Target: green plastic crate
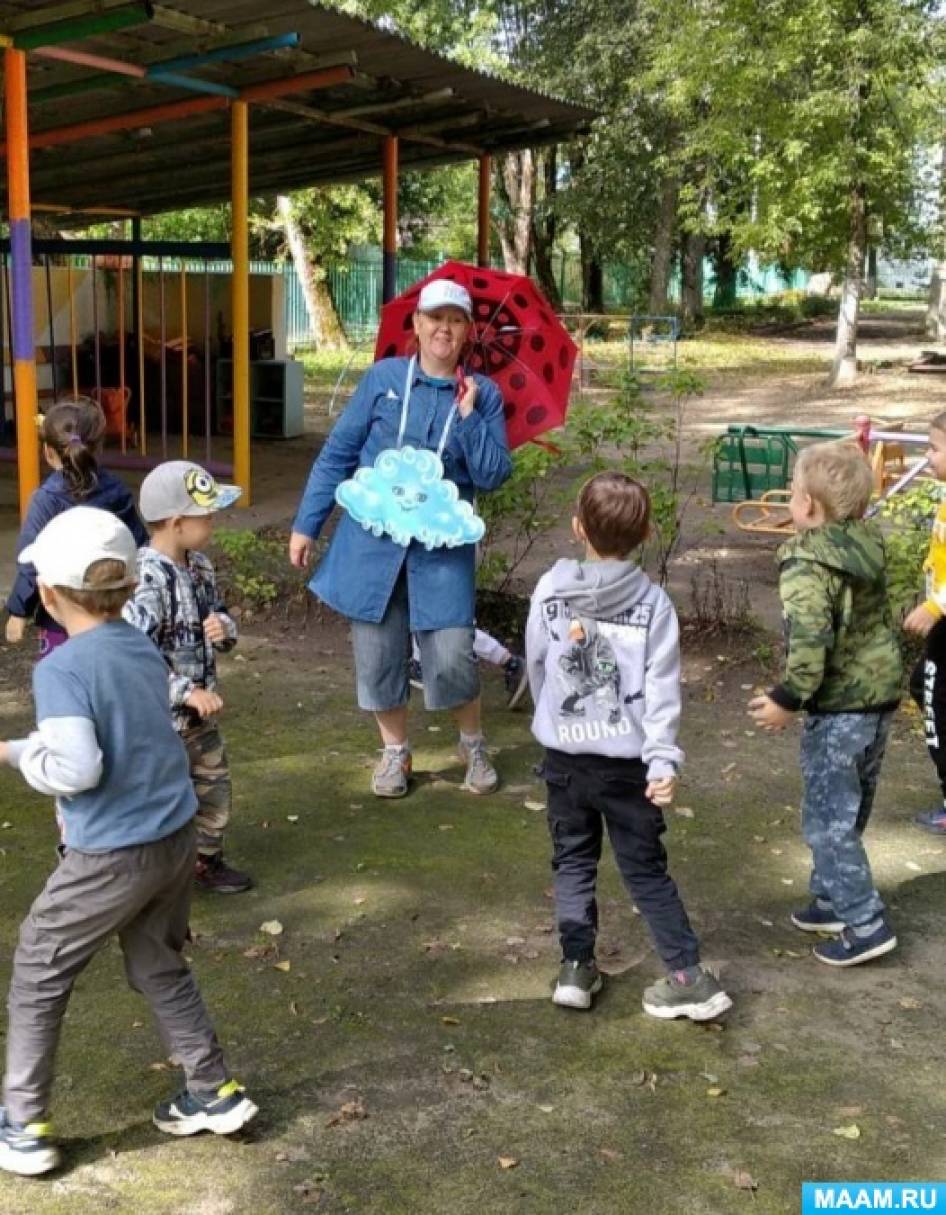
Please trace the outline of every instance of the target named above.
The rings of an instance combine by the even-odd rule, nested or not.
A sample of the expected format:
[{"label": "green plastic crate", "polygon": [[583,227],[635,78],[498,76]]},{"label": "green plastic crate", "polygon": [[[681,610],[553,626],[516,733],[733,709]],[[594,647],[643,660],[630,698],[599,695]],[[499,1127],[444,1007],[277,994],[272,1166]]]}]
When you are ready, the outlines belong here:
[{"label": "green plastic crate", "polygon": [[734,502],[760,498],[766,491],[787,489],[790,483],[792,462],[798,448],[788,435],[747,426],[731,426],[725,435],[718,437],[714,450],[712,496],[714,502]]}]

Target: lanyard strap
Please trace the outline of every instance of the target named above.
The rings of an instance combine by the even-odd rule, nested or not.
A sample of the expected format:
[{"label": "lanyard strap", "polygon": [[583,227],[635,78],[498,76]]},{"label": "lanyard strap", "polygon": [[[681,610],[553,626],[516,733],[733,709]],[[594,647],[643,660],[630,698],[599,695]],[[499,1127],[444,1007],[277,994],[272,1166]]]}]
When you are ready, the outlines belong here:
[{"label": "lanyard strap", "polygon": [[[399,450],[402,446],[408,418],[409,404],[417,360],[416,355],[411,357],[408,367],[404,391],[402,398],[402,406],[397,441],[397,446]],[[442,458],[452,424],[457,411],[456,401],[454,400],[443,430],[437,449],[437,458]]]}]

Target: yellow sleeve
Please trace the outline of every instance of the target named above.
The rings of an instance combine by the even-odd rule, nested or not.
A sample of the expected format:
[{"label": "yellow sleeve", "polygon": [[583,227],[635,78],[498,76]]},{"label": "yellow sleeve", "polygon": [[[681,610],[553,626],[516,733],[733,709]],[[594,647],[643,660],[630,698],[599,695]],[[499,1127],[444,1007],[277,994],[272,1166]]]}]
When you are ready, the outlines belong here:
[{"label": "yellow sleeve", "polygon": [[923,567],[926,574],[926,598],[925,606],[929,612],[937,618],[942,617],[946,611],[946,502],[939,506],[933,522],[930,545],[926,560]]}]

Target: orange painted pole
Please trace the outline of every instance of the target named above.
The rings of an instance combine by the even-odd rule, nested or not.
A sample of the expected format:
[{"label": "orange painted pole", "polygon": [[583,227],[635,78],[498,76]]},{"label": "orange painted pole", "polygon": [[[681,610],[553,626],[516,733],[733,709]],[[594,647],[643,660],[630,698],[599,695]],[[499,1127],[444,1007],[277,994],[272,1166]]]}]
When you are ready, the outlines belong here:
[{"label": "orange painted pole", "polygon": [[382,302],[387,303],[393,299],[397,293],[398,203],[398,138],[394,136],[386,136],[383,146],[383,227]]},{"label": "orange painted pole", "polygon": [[249,138],[248,107],[246,101],[234,101],[231,110],[231,225],[233,357],[232,362],[233,384],[233,446],[234,480],[243,491],[238,503],[244,507],[251,505],[250,383],[249,332],[249,210],[248,172]]},{"label": "orange painted pole", "polygon": [[491,172],[491,157],[483,154],[479,159],[478,202],[478,249],[477,264],[481,267],[489,267],[490,207]]},{"label": "orange painted pole", "polygon": [[188,381],[188,333],[187,310],[187,279],[185,262],[182,257],[180,271],[181,345],[181,390],[182,412],[182,458],[188,458],[189,418]]},{"label": "orange painted pole", "polygon": [[26,57],[24,52],[8,48],[4,52],[4,86],[6,123],[8,204],[11,256],[13,347],[12,353],[16,406],[17,452],[19,503],[21,518],[25,516],[29,501],[40,482],[39,442],[37,430],[38,402],[33,331],[32,266]]},{"label": "orange painted pole", "polygon": [[[232,103],[227,97],[211,96],[195,98],[148,107],[102,118],[44,130],[33,136],[28,145],[33,149],[53,147],[119,131],[155,125],[224,109]],[[327,88],[348,82],[354,74],[350,66],[341,66],[314,71],[251,86],[241,92],[241,100],[245,102],[262,101],[320,88]],[[0,144],[0,156],[7,155],[8,142]]]}]

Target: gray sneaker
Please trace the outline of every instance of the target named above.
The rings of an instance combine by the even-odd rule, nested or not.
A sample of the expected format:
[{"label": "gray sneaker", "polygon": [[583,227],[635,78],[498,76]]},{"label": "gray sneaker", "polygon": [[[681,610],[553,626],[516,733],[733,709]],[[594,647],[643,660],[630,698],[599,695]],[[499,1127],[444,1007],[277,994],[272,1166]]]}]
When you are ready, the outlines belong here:
[{"label": "gray sneaker", "polygon": [[601,990],[604,981],[593,959],[585,962],[563,960],[552,999],[554,1003],[560,1006],[586,1010],[591,1007],[593,996]]},{"label": "gray sneaker", "polygon": [[408,792],[412,769],[412,761],[410,752],[396,753],[385,748],[374,770],[372,778],[372,791],[376,797],[393,798],[404,797]]},{"label": "gray sneaker", "polygon": [[650,1015],[662,1019],[685,1017],[695,1021],[709,1021],[727,1011],[732,1005],[731,999],[711,973],[701,968],[699,977],[695,982],[686,984],[678,982],[671,976],[665,977],[645,989],[643,997],[643,1010]]},{"label": "gray sneaker", "polygon": [[482,741],[469,748],[461,741],[459,747],[460,756],[466,763],[466,771],[462,788],[479,795],[492,793],[498,787],[499,777],[487,754],[485,745]]}]

